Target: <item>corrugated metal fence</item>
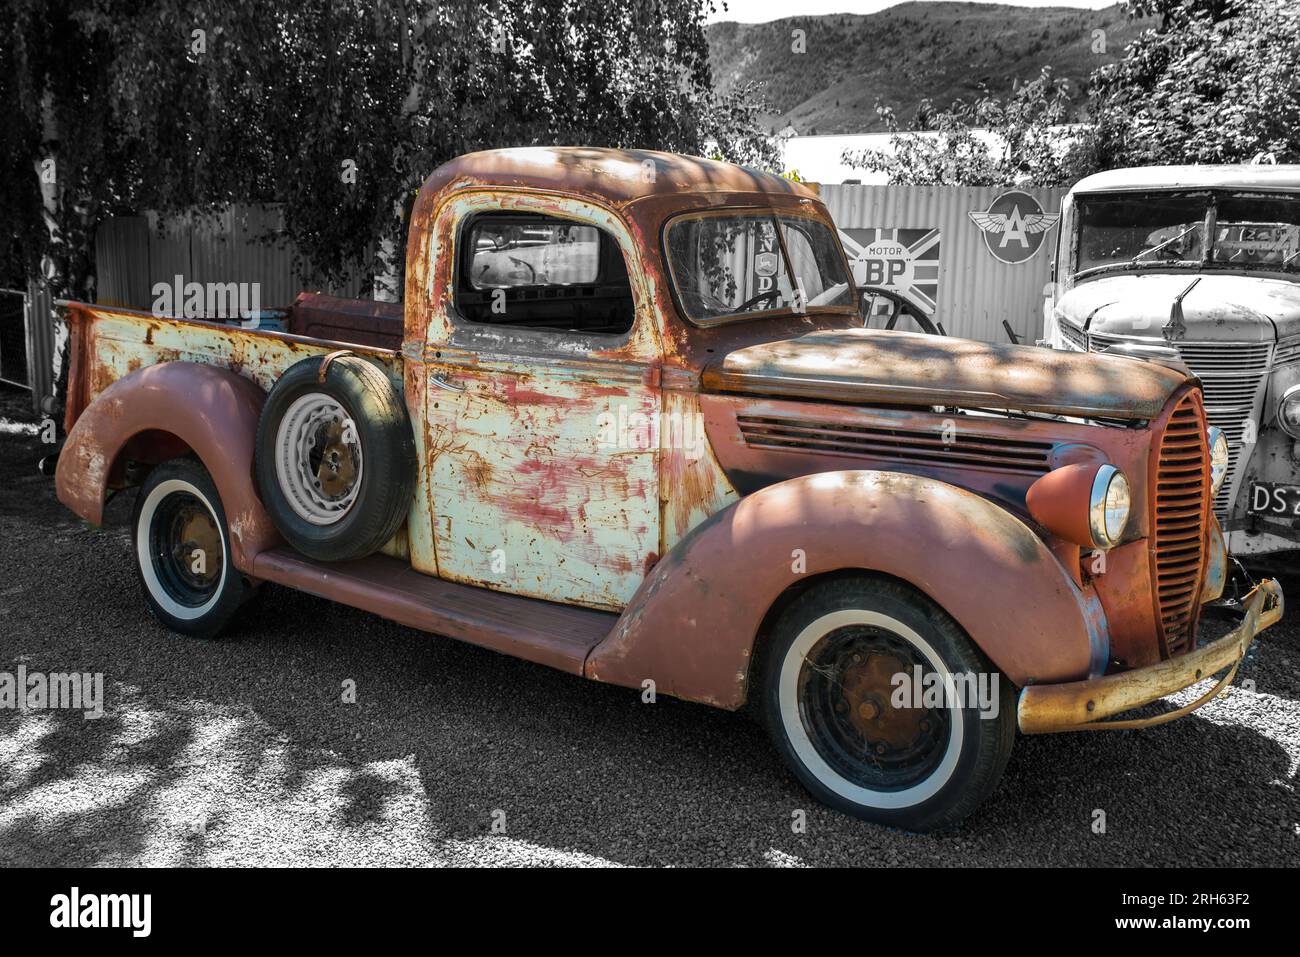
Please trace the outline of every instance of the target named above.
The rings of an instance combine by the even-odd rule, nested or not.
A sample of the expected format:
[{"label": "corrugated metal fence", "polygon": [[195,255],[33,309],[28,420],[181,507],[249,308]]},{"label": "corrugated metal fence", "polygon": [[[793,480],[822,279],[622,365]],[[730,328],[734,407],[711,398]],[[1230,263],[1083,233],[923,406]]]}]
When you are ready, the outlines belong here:
[{"label": "corrugated metal fence", "polygon": [[345,297],[359,297],[366,286],[361,278],[340,284],[313,284],[300,278],[312,272],[309,264],[299,271],[294,247],[286,241],[263,242],[263,237],[280,235],[283,222],[279,206],[239,206],[230,207],[215,215],[187,215],[160,220],[156,214],[110,218],[100,225],[96,235],[97,299],[99,303],[147,310],[153,305],[153,288],[156,283],[172,284],[178,274],[187,283],[257,283],[263,308],[289,306],[296,295],[306,287]]},{"label": "corrugated metal fence", "polygon": [[1022,341],[1031,343],[1041,336],[1043,303],[1056,246],[1056,218],[1065,189],[825,185],[819,190],[840,230],[858,282],[884,285],[905,293],[926,307],[951,335],[987,341],[1008,341],[1002,323],[1005,318]]},{"label": "corrugated metal fence", "polygon": [[56,371],[53,366],[57,333],[52,320],[52,299],[38,282],[32,281],[25,290],[0,289],[0,382],[31,389],[32,411],[41,412],[43,399],[52,394]]},{"label": "corrugated metal fence", "polygon": [[[212,215],[195,214],[161,219],[154,213],[109,218],[97,228],[95,247],[97,303],[149,311],[154,303],[153,288],[159,281],[172,285],[179,274],[185,283],[257,283],[261,308],[287,307],[299,292],[307,288],[347,297],[357,297],[370,290],[361,277],[337,285],[302,280],[312,273],[309,262],[301,268],[294,247],[286,241],[264,242],[262,237],[279,235],[283,222],[280,207],[238,205]],[[32,388],[34,410],[41,411],[42,401],[53,394],[62,350],[59,339],[67,334],[53,320],[53,298],[39,282],[32,281],[25,292],[24,327],[27,381],[19,383]]]}]

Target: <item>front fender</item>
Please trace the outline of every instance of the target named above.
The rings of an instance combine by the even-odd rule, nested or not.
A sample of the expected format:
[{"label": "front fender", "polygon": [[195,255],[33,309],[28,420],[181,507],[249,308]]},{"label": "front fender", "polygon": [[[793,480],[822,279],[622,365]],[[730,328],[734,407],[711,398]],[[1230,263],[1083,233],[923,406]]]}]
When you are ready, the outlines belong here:
[{"label": "front fender", "polygon": [[654,567],[634,596],[613,631],[589,654],[584,673],[595,679],[635,688],[652,678],[657,691],[734,710],[745,702],[754,642],[769,610],[786,590],[811,576],[856,569],[888,574],[908,582],[942,606],[1013,684],[1072,681],[1103,671],[1109,650],[1100,603],[1084,594],[1041,540],[1012,513],[970,492],[932,479],[898,473],[862,470],[812,474],[769,486],[716,514],[695,529]]},{"label": "front fender", "polygon": [[60,454],[55,475],[57,496],[62,503],[93,525],[102,524],[105,496],[115,461],[131,439],[162,433],[173,436],[196,454],[212,476],[221,498],[230,534],[233,565],[243,572],[251,573],[253,558],[261,551],[280,543],[280,538],[257,495],[253,476],[256,429],[265,395],[256,384],[222,367],[179,361],[145,367],[114,382],[99,395],[77,419]]}]

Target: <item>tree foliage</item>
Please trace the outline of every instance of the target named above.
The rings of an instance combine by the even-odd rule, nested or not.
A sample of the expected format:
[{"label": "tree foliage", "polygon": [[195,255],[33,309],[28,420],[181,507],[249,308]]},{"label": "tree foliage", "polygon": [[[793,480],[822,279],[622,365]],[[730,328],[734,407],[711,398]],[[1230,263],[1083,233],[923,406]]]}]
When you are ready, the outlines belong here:
[{"label": "tree foliage", "polygon": [[1160,28],[1145,32],[1131,44],[1122,62],[1098,70],[1091,79],[1091,108],[1095,123],[1081,163],[1097,169],[1150,164],[1248,162],[1261,153],[1271,153],[1279,163],[1300,161],[1300,7],[1292,0],[1221,0],[1176,4],[1165,2]]},{"label": "tree foliage", "polygon": [[1155,21],[1126,47],[1122,60],[1096,69],[1088,80],[1087,123],[1067,128],[1059,126],[1072,109],[1069,92],[1047,72],[1003,100],[988,97],[927,115],[926,123],[938,133],[922,137],[892,128],[891,153],[880,151],[846,155],[845,160],[870,170],[886,172],[895,183],[986,185],[1067,185],[1092,171],[1138,165],[1252,161],[1258,154],[1271,154],[1279,162],[1300,162],[1300,7],[1292,0],[1129,0],[1129,13]]},{"label": "tree foliage", "polygon": [[[757,131],[752,93],[714,94],[703,22],[711,0],[646,0],[626,5],[597,0],[201,0],[8,0],[14,7],[14,29],[0,35],[0,95],[11,113],[0,127],[3,208],[16,211],[17,237],[3,251],[7,272],[30,271],[43,258],[61,292],[87,295],[93,229],[105,215],[151,208],[166,212],[238,202],[283,202],[287,235],[321,277],[336,278],[355,267],[378,273],[401,262],[401,212],[424,177],[439,163],[473,149],[540,144],[648,147],[700,154],[711,144],[724,157],[774,168],[778,153]],[[53,158],[58,173],[53,196],[38,193],[40,163]]]},{"label": "tree foliage", "polygon": [[986,95],[974,101],[956,100],[948,110],[935,110],[927,101],[924,105],[925,136],[900,130],[891,110],[886,107],[877,108],[891,134],[889,150],[846,151],[843,161],[852,166],[888,174],[890,183],[910,185],[963,185],[974,186],[1056,182],[1068,175],[1069,152],[1055,128],[1068,119],[1071,101],[1069,82],[1056,79],[1046,67],[1036,79],[1021,85],[1006,99]]}]

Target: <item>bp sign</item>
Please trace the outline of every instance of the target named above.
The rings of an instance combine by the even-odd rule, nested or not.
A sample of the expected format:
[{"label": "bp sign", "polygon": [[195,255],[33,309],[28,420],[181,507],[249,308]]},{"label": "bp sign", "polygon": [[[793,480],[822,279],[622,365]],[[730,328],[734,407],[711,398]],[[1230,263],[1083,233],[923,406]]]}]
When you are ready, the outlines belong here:
[{"label": "bp sign", "polygon": [[863,285],[883,287],[902,293],[912,286],[915,279],[915,264],[912,252],[906,245],[894,240],[876,240],[862,250],[860,257],[862,281]]},{"label": "bp sign", "polygon": [[1019,190],[1013,190],[999,195],[985,211],[969,211],[968,216],[981,230],[984,242],[990,254],[1000,261],[1009,264],[1019,264],[1032,259],[1042,246],[1047,232],[1056,224],[1060,214],[1048,215],[1032,195]]},{"label": "bp sign", "polygon": [[939,229],[914,229],[848,228],[840,231],[843,246],[851,264],[855,282],[860,287],[873,287],[886,289],[909,299],[928,315],[934,316],[937,304],[940,245]]}]

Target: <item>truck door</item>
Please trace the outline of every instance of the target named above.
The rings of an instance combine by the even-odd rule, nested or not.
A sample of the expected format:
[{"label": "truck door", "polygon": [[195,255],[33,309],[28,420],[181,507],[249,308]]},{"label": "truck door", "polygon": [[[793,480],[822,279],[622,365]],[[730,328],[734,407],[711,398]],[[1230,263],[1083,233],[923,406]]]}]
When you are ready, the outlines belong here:
[{"label": "truck door", "polygon": [[[432,240],[441,247],[432,269],[439,274],[422,371],[424,422],[422,474],[435,568],[439,577],[549,600],[611,610],[622,608],[640,584],[660,538],[657,424],[661,400],[657,374],[659,350],[655,318],[639,285],[636,248],[613,214],[581,202],[534,201],[516,194],[501,202],[477,193],[458,201]],[[412,541],[412,560],[420,567],[418,542]]]}]

